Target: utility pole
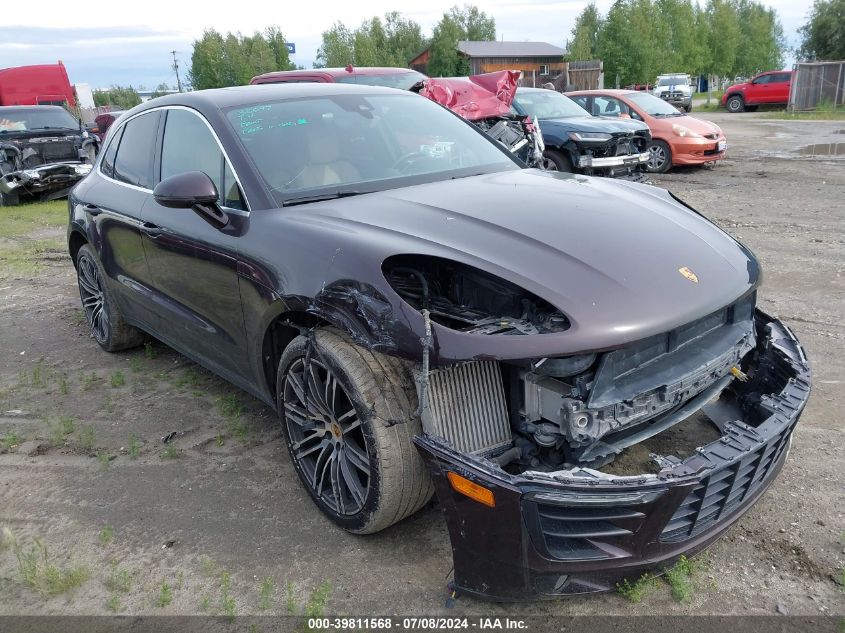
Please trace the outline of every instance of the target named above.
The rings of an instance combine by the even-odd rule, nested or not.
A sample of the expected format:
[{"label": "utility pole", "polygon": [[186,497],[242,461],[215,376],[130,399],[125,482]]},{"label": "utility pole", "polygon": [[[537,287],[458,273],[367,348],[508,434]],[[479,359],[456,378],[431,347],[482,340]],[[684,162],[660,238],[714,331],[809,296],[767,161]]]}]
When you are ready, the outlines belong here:
[{"label": "utility pole", "polygon": [[178,61],[176,55],[176,50],[171,51],[173,58],[173,68],[176,75],[178,91],[181,93],[182,91],[182,86],[181,81],[179,75],[179,68]]}]

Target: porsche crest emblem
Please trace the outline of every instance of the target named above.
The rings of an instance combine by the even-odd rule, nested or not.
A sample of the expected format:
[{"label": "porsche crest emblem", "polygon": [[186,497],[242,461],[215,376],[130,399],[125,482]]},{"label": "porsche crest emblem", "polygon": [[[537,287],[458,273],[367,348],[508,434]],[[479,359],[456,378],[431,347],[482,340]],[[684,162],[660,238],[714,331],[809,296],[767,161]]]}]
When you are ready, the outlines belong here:
[{"label": "porsche crest emblem", "polygon": [[681,275],[690,281],[696,283],[700,282],[697,276],[690,268],[686,267],[682,267],[677,270]]}]

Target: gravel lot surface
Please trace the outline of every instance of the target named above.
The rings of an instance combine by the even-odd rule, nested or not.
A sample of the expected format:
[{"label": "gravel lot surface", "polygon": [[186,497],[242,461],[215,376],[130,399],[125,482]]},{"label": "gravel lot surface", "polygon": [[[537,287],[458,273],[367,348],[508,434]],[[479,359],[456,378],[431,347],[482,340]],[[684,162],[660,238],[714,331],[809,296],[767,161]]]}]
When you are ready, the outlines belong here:
[{"label": "gravel lot surface", "polygon": [[[297,613],[309,602],[329,614],[774,614],[844,614],[845,512],[843,412],[845,408],[845,160],[808,156],[807,146],[845,141],[845,122],[779,121],[719,113],[705,115],[726,129],[730,156],[718,166],[677,170],[654,179],[746,243],[760,258],[766,275],[759,296],[761,306],[793,327],[806,347],[814,369],[814,394],[797,430],[786,467],[765,497],[709,551],[709,569],[697,572],[689,600],[678,603],[662,581],[636,605],[616,593],[537,604],[493,605],[461,597],[452,611],[443,608],[452,559],[445,523],[436,505],[375,536],[357,537],[334,528],[315,508],[295,477],[273,412],[161,344],[114,355],[104,353],[86,333],[72,266],[61,254],[41,253],[49,261],[35,276],[0,270],[0,436],[17,435],[15,447],[0,449],[0,525],[12,531],[24,562],[36,537],[46,548],[53,581],[39,558],[32,587],[26,585],[8,532],[0,549],[0,614],[100,614]],[[51,227],[34,237],[61,237],[64,229]],[[175,432],[171,444],[160,439]]]}]

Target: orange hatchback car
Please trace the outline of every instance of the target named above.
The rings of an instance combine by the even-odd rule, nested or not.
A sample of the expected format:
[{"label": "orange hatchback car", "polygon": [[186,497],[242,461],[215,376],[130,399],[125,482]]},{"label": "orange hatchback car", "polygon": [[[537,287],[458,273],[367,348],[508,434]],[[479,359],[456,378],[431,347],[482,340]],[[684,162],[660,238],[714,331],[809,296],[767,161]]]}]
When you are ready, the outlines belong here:
[{"label": "orange hatchback car", "polygon": [[692,117],[650,93],[630,90],[591,90],[565,93],[594,116],[630,118],[645,122],[651,130],[652,140],[649,146],[650,158],[646,166],[648,172],[665,173],[673,166],[702,164],[722,159],[726,156],[727,142],[724,133],[716,124]]}]

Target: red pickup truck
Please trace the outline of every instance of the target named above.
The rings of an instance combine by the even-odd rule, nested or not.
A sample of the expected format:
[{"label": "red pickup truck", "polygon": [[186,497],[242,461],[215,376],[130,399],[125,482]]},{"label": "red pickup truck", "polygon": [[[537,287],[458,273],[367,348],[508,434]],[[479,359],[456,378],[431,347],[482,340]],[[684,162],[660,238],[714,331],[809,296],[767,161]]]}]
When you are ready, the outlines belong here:
[{"label": "red pickup truck", "polygon": [[721,99],[721,105],[732,113],[747,111],[755,111],[759,105],[786,105],[788,102],[793,71],[769,71],[757,75],[747,82],[736,84],[728,87]]}]

